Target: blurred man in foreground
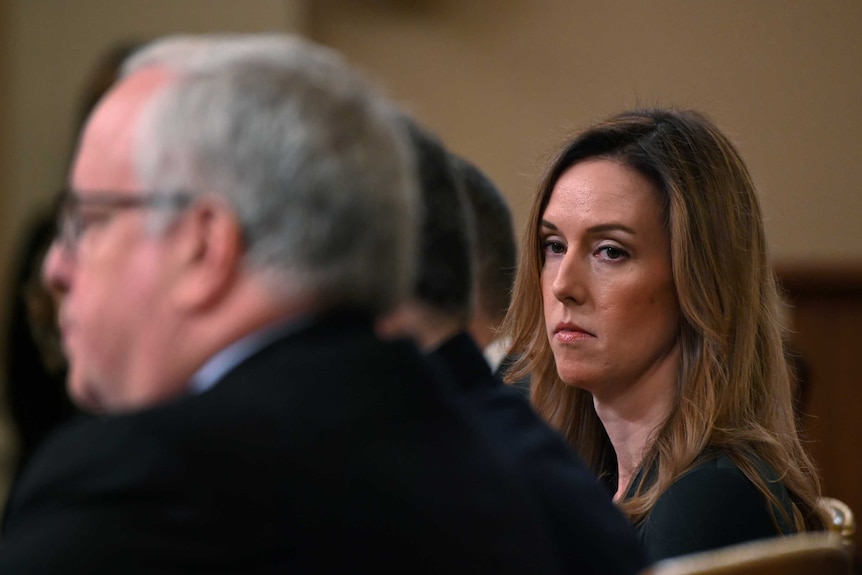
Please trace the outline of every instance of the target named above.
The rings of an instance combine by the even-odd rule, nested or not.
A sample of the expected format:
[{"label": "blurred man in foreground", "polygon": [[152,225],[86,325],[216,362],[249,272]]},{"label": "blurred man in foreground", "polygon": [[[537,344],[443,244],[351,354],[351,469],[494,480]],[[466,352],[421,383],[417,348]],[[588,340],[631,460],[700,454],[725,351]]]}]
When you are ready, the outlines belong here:
[{"label": "blurred man in foreground", "polygon": [[59,297],[61,329],[70,364],[68,388],[77,404],[105,416],[63,428],[36,456],[15,486],[4,517],[0,562],[1,573],[56,574],[375,572],[390,566],[405,572],[556,573],[558,564],[533,496],[428,367],[412,343],[381,340],[374,335],[373,319],[399,303],[412,285],[416,212],[412,155],[389,104],[364,83],[336,54],[293,37],[170,38],[146,48],[126,63],[124,76],[98,105],[84,130],[59,219],[59,234],[47,255],[43,277]]}]

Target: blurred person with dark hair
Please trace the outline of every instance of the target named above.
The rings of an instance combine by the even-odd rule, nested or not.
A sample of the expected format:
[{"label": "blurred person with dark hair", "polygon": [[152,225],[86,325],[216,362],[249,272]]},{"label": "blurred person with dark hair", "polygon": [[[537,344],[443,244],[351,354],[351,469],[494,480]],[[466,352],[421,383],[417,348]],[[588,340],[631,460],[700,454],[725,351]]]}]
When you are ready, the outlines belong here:
[{"label": "blurred person with dark hair", "polygon": [[10,416],[16,431],[18,445],[15,468],[16,475],[23,469],[36,449],[57,426],[78,413],[65,391],[66,364],[56,320],[56,305],[51,295],[41,282],[41,264],[54,236],[53,218],[38,217],[31,225],[21,251],[13,284],[12,303],[7,333],[7,374],[6,391]]},{"label": "blurred person with dark hair", "polygon": [[491,370],[476,342],[467,330],[472,316],[473,240],[483,241],[474,234],[472,213],[461,179],[463,165],[458,167],[441,141],[411,118],[404,117],[417,156],[422,206],[416,281],[411,298],[380,322],[380,330],[388,335],[407,334],[418,342],[434,366],[451,376],[466,405],[478,414],[499,455],[511,463],[517,478],[530,487],[546,516],[557,552],[562,558],[564,572],[590,574],[634,574],[645,566],[645,559],[632,527],[611,501],[610,495],[581,461],[564,439],[535,413],[521,391],[506,385]]},{"label": "blurred person with dark hair", "polygon": [[[23,469],[36,449],[57,426],[82,412],[75,407],[65,389],[67,363],[62,347],[53,298],[40,279],[41,269],[44,257],[55,235],[55,210],[51,207],[38,209],[24,233],[11,295],[10,317],[7,332],[7,372],[6,391],[10,415],[15,428],[18,442],[15,469],[16,476]],[[138,45],[132,41],[124,41],[110,47],[98,60],[85,82],[78,113],[75,119],[74,135],[76,140],[87,117],[99,100],[117,79],[121,63]]]},{"label": "blurred person with dark hair", "polygon": [[[506,381],[506,372],[516,358],[508,354],[510,345],[508,338],[501,336],[499,330],[511,301],[511,293],[517,267],[517,245],[510,208],[503,194],[490,178],[473,163],[458,155],[452,153],[453,166],[462,181],[474,226],[473,256],[475,261],[473,280],[473,311],[468,331],[480,347],[494,373]],[[509,382],[529,396],[529,375]]]}]

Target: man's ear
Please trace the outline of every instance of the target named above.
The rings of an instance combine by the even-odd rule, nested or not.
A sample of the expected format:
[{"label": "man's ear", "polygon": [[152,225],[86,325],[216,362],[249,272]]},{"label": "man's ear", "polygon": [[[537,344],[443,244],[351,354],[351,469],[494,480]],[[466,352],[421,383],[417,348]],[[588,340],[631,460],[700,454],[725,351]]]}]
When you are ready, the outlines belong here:
[{"label": "man's ear", "polygon": [[233,209],[223,202],[205,198],[191,204],[184,216],[179,229],[174,231],[179,235],[175,255],[179,260],[174,296],[175,304],[187,310],[199,310],[217,305],[230,291],[237,281],[244,252],[244,246],[242,228]]}]

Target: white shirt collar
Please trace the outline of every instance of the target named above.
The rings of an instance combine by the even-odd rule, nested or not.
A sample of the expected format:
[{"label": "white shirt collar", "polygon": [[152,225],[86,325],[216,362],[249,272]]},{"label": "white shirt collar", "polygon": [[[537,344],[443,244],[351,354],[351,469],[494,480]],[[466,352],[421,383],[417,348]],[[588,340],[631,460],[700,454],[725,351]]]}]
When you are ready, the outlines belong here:
[{"label": "white shirt collar", "polygon": [[204,364],[191,378],[189,389],[190,393],[195,394],[203,393],[211,388],[230,371],[246,359],[276,340],[290,333],[295,332],[308,323],[309,319],[305,317],[301,318],[292,317],[275,325],[258,330],[247,335],[218,352],[208,360]]},{"label": "white shirt collar", "polygon": [[503,360],[507,355],[510,348],[510,340],[507,338],[497,338],[490,343],[483,351],[486,360],[491,368],[492,372],[496,372]]}]

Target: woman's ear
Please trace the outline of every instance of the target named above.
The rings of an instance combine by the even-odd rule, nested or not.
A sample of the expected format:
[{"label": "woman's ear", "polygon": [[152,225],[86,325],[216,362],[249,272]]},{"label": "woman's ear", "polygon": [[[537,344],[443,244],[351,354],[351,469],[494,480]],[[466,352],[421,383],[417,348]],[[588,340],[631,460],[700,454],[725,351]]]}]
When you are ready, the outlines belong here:
[{"label": "woman's ear", "polygon": [[242,227],[233,209],[224,202],[208,198],[202,198],[191,205],[183,216],[178,229],[174,231],[178,236],[175,256],[179,258],[174,296],[176,305],[188,311],[203,309],[217,305],[228,293],[238,278],[244,252],[244,247]]}]

